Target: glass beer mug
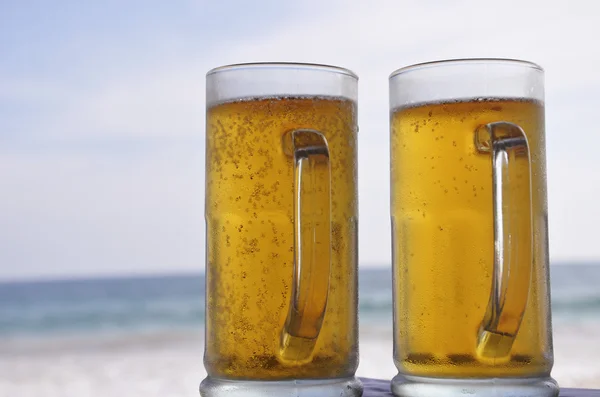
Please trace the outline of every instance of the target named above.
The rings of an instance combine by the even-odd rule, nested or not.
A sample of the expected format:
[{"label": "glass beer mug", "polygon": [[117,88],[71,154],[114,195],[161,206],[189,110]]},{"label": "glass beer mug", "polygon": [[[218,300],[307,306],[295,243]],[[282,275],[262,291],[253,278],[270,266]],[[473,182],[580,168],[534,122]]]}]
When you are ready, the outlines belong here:
[{"label": "glass beer mug", "polygon": [[207,75],[206,148],[206,194],[205,211],[207,234],[206,291],[206,330],[204,363],[208,376],[200,386],[201,396],[361,396],[363,387],[354,375],[358,364],[357,307],[357,76],[348,70],[323,65],[262,63],[226,66],[210,70]]},{"label": "glass beer mug", "polygon": [[392,381],[392,392],[398,396],[457,395],[538,397],[558,395],[558,386],[550,376],[553,360],[549,287],[543,70],[537,65],[524,61],[491,59],[470,59],[427,63],[399,69],[390,76],[391,140],[391,205],[393,244],[394,304],[394,360],[399,373]]}]

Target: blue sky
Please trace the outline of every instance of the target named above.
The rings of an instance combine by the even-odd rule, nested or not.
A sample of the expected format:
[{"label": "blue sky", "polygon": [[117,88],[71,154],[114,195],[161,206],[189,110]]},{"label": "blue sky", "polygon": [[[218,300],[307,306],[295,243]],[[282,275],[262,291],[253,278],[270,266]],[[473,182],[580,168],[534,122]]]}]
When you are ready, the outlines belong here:
[{"label": "blue sky", "polygon": [[600,34],[600,3],[593,1],[507,1],[497,2],[424,0],[418,1],[234,1],[146,1],[60,2],[21,1],[0,2],[0,278],[53,277],[124,273],[199,271],[204,267],[204,80],[207,69],[229,63],[259,61],[292,61],[325,63],[348,67],[360,75],[359,102],[360,266],[390,264],[388,118],[387,76],[396,68],[418,62],[457,57],[520,57],[540,63],[546,70],[546,103],[551,257],[553,262],[600,259],[600,247],[595,236],[600,217],[596,204],[600,196],[600,158],[596,152],[600,139],[595,115],[600,107],[600,55],[596,42]]}]

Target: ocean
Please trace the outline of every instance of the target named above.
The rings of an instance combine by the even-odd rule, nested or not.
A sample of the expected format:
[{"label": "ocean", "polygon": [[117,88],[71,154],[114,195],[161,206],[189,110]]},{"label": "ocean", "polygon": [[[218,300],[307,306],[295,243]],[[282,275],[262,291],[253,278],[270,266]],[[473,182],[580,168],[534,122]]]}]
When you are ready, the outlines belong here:
[{"label": "ocean", "polygon": [[[183,275],[0,283],[0,396],[99,397],[126,395],[130,397],[198,397],[198,384],[207,375],[203,363],[204,339],[204,277],[200,274]],[[555,360],[552,374],[562,387],[600,388],[600,287],[600,265],[566,265],[551,267],[554,356]],[[391,269],[361,269],[359,276],[360,312],[360,363],[356,373],[360,377],[391,379],[397,372],[393,359]]]},{"label": "ocean", "polygon": [[[203,330],[204,312],[204,276],[200,274],[157,276],[0,283],[0,338],[5,337],[60,335],[77,335],[99,333],[113,334],[190,329]],[[556,265],[551,267],[552,314],[554,323],[566,322],[570,324],[600,320],[600,265]],[[390,268],[361,269],[359,276],[359,313],[361,325],[392,326],[392,289]]]}]

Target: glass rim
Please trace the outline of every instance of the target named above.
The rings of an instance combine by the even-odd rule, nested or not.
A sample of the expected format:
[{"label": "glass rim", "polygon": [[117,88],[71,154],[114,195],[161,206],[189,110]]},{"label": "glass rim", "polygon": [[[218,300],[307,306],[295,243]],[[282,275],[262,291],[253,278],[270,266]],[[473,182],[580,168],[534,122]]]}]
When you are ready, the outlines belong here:
[{"label": "glass rim", "polygon": [[252,69],[261,70],[275,69],[282,70],[310,70],[333,73],[348,76],[358,80],[358,75],[349,69],[337,66],[313,63],[293,62],[251,62],[247,63],[238,63],[225,65],[213,68],[206,73],[206,77],[224,72],[242,70],[254,70]]},{"label": "glass rim", "polygon": [[533,62],[519,59],[505,58],[457,58],[455,59],[447,59],[423,62],[414,64],[400,68],[391,73],[389,77],[390,80],[400,75],[410,72],[420,70],[427,68],[449,66],[453,65],[492,64],[509,65],[533,69],[544,73],[544,69],[540,65]]}]

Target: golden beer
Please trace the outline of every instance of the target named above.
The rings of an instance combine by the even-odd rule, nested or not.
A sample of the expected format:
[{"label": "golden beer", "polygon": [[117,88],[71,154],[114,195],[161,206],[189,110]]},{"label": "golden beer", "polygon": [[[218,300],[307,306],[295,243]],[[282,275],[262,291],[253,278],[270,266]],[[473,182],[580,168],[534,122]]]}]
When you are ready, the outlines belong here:
[{"label": "golden beer", "polygon": [[[357,286],[357,229],[356,106],[353,101],[340,98],[309,96],[293,97],[275,96],[236,100],[213,105],[207,110],[206,155],[207,284],[206,289],[207,302],[205,366],[209,375],[216,378],[255,380],[276,380],[318,378],[336,378],[353,376],[357,366],[357,331],[356,326]],[[290,306],[294,267],[294,161],[289,149],[288,132],[300,129],[318,130],[327,139],[331,176],[331,268],[313,269],[312,278],[330,278],[326,310],[316,344],[309,359],[302,362],[287,361],[281,358],[280,340]],[[325,176],[314,172],[312,184],[316,186],[330,183]]]},{"label": "golden beer", "polygon": [[[552,350],[548,282],[546,171],[543,103],[534,100],[506,99],[478,99],[429,103],[393,109],[391,117],[391,209],[392,213],[395,309],[395,363],[402,374],[431,377],[468,378],[523,377],[547,376],[552,366]],[[509,355],[495,361],[483,360],[477,355],[478,334],[490,297],[494,267],[494,221],[492,187],[492,166],[490,153],[482,153],[476,146],[475,132],[479,126],[502,120],[516,124],[526,132],[531,156],[531,218],[523,217],[509,227],[526,230],[532,220],[533,238],[514,242],[523,252],[531,248],[533,257],[531,280],[523,279],[524,288],[517,291],[527,303],[523,318]],[[521,169],[511,181],[514,194],[527,191],[523,186],[518,187]],[[525,277],[523,273],[510,276]]]}]

